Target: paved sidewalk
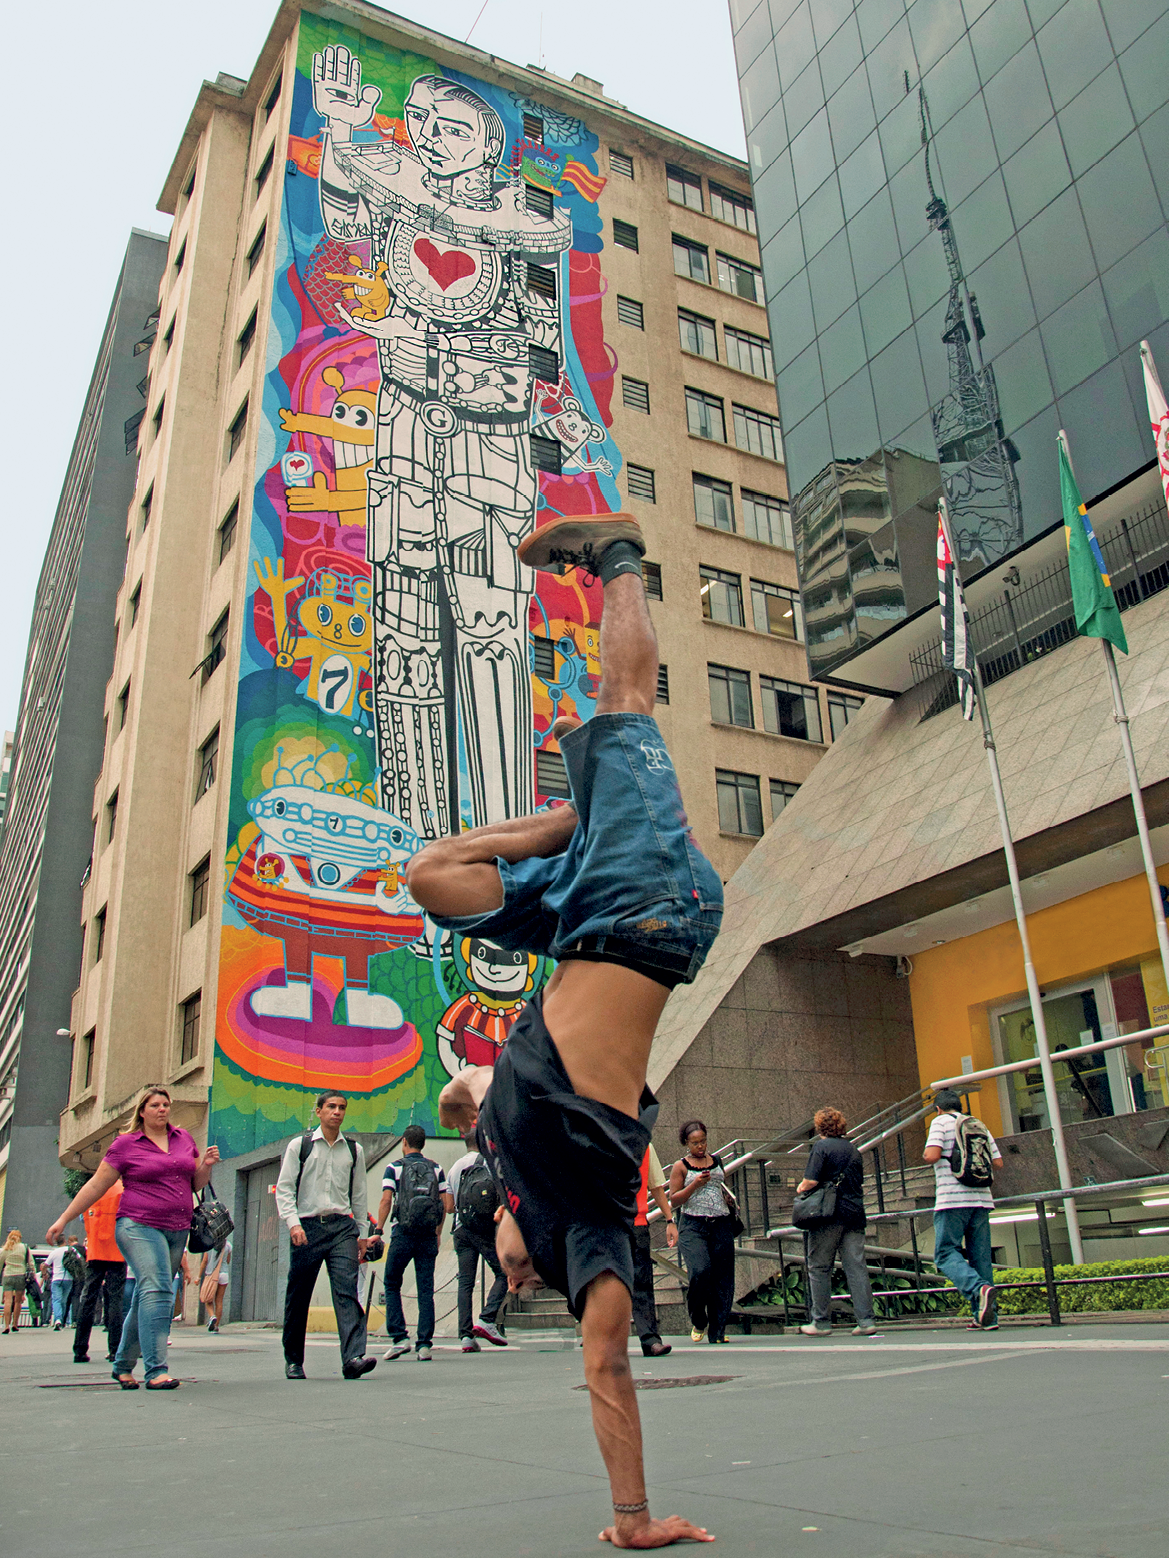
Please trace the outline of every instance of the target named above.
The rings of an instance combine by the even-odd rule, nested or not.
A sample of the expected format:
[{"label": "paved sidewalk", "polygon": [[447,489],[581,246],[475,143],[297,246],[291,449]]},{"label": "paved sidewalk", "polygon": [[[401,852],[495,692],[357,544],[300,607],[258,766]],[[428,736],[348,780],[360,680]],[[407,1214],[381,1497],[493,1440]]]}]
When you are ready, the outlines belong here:
[{"label": "paved sidewalk", "polygon": [[[387,1558],[572,1558],[600,1551],[595,1535],[609,1519],[607,1486],[591,1429],[579,1350],[558,1335],[527,1333],[511,1347],[470,1356],[440,1344],[430,1366],[399,1360],[355,1384],[342,1381],[336,1339],[309,1339],[306,1384],[284,1381],[277,1335],[229,1328],[220,1338],[178,1328],[171,1365],[189,1384],[170,1394],[121,1393],[103,1365],[72,1365],[69,1333],[31,1332],[0,1338],[0,1553],[35,1552],[39,1558],[148,1554],[171,1558],[321,1558],[335,1550]],[[680,1345],[664,1360],[633,1359],[634,1374],[647,1381],[711,1374],[734,1376],[728,1382],[641,1392],[652,1510],[682,1513],[718,1534],[718,1552],[764,1558],[998,1558],[1007,1554],[1164,1558],[1169,1546],[1164,1450],[1169,1397],[1169,1325],[1100,1325],[1055,1332],[1042,1327],[985,1334],[898,1331],[870,1342],[841,1332],[828,1341],[734,1339],[726,1347]]]}]

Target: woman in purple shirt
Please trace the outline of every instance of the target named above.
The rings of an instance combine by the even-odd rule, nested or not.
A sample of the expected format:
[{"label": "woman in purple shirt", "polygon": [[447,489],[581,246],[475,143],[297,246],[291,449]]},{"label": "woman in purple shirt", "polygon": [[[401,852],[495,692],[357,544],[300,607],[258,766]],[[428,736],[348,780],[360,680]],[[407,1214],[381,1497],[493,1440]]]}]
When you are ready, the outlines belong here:
[{"label": "woman in purple shirt", "polygon": [[97,1171],[47,1233],[49,1244],[55,1244],[69,1221],[87,1209],[120,1178],[124,1187],[115,1227],[116,1242],[137,1278],[112,1375],[125,1390],[139,1388],[132,1372],[140,1354],[144,1360],[147,1390],[175,1389],[180,1381],[168,1375],[166,1353],[172,1306],[172,1281],[181,1261],[192,1220],[193,1196],[209,1181],[213,1166],[219,1159],[218,1147],[210,1146],[200,1161],[197,1145],[188,1131],[170,1125],[171,1097],[165,1086],[151,1086],[140,1096],[129,1131],[114,1140]]}]

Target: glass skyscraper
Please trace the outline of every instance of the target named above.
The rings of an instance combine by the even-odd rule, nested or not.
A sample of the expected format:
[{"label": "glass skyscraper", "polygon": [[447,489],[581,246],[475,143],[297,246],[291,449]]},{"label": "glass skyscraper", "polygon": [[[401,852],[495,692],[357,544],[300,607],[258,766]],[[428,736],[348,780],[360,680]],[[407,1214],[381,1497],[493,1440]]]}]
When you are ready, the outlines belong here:
[{"label": "glass skyscraper", "polygon": [[1154,460],[1137,347],[1143,337],[1169,371],[1169,0],[730,0],[758,222],[812,672],[826,674],[934,597],[934,514],[939,490],[946,492],[965,576],[991,564],[1060,519],[1055,434],[1068,429],[1085,498],[1111,491]]}]

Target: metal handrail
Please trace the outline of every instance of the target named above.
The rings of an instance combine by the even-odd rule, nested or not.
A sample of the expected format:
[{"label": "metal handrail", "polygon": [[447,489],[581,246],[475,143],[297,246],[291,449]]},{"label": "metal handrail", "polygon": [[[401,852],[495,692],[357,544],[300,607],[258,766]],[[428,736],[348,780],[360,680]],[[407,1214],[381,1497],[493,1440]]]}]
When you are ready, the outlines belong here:
[{"label": "metal handrail", "polygon": [[[1128,1034],[1098,1041],[1072,1049],[1052,1051],[1051,1057],[1053,1061],[1067,1062],[1087,1055],[1125,1046],[1169,1034],[1169,1024],[1162,1024]],[[957,1087],[964,1082],[979,1081],[1033,1068],[1040,1062],[1035,1057],[933,1082],[930,1087],[935,1090],[947,1087]]]}]

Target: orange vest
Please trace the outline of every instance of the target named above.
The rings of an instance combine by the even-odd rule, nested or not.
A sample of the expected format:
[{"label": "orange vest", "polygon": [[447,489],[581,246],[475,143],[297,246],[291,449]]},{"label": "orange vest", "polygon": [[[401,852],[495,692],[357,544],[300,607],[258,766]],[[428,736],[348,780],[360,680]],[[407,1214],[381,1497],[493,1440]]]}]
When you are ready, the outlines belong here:
[{"label": "orange vest", "polygon": [[640,1171],[640,1184],[637,1196],[637,1211],[635,1219],[635,1226],[648,1226],[648,1200],[649,1150],[648,1147],[643,1158]]},{"label": "orange vest", "polygon": [[117,1245],[115,1238],[115,1224],[123,1188],[120,1180],[83,1214],[87,1260],[124,1261],[124,1257]]}]

